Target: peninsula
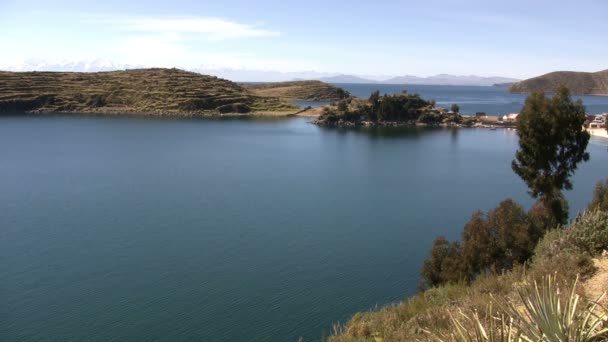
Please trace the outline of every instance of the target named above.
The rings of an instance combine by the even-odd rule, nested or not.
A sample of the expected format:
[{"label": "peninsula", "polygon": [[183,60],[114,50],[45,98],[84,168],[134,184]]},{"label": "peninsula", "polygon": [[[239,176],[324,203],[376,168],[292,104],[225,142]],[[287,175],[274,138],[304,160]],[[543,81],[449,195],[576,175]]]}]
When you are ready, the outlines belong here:
[{"label": "peninsula", "polygon": [[175,69],[165,69],[155,68],[105,72],[0,72],[0,112],[109,114],[124,115],[171,116],[250,115],[289,115],[298,112],[299,108],[282,97],[263,95],[230,81],[211,76]]},{"label": "peninsula", "polygon": [[374,91],[368,99],[349,97],[324,107],[319,117],[314,123],[321,126],[347,127],[364,126],[443,125],[449,126],[470,125],[475,123],[477,119],[465,118],[459,114],[459,108],[455,105],[451,111],[436,106],[435,101],[424,99],[417,94],[410,94],[405,91],[399,94],[388,95],[380,95],[379,91]]},{"label": "peninsula", "polygon": [[608,70],[596,72],[585,72],[559,71],[528,79],[511,85],[509,91],[513,93],[528,93],[536,91],[541,91],[549,93],[554,92],[561,85],[568,87],[574,95],[589,95],[608,96]]},{"label": "peninsula", "polygon": [[241,84],[244,88],[250,91],[254,94],[261,97],[277,97],[284,100],[291,101],[295,100],[306,101],[336,101],[347,98],[351,95],[341,88],[334,86],[324,82],[312,80],[304,81],[277,82],[267,83],[249,83]]}]

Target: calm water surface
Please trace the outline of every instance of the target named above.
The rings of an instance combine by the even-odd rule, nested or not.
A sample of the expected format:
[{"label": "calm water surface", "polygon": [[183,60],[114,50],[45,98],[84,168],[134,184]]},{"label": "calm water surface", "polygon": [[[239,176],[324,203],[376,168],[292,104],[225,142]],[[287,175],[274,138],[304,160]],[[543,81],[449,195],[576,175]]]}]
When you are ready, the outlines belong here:
[{"label": "calm water surface", "polygon": [[[368,98],[373,90],[379,90],[381,94],[388,94],[399,93],[406,89],[409,93],[419,93],[423,98],[435,100],[440,107],[449,108],[453,103],[459,104],[462,114],[473,114],[477,112],[485,112],[489,115],[502,115],[520,111],[524,103],[526,95],[522,94],[510,94],[505,87],[463,86],[419,85],[399,85],[377,84],[335,84],[347,90],[352,94],[359,97]],[[608,112],[608,96],[574,96],[575,99],[582,99],[587,108],[587,112],[591,114],[596,114]]]},{"label": "calm water surface", "polygon": [[[275,121],[252,121],[170,120],[80,117],[4,117],[0,117],[0,322],[0,341],[294,341],[302,335],[306,341],[319,339],[334,321],[347,319],[352,313],[399,300],[415,292],[421,264],[434,237],[441,234],[456,239],[473,210],[492,208],[509,196],[528,206],[532,203],[522,182],[509,169],[518,141],[513,131],[473,129],[449,130],[390,130],[349,131],[318,128],[301,118]],[[595,182],[608,175],[608,142],[594,139],[589,146],[591,161],[580,167],[568,197],[573,212],[582,209],[590,198]]]}]

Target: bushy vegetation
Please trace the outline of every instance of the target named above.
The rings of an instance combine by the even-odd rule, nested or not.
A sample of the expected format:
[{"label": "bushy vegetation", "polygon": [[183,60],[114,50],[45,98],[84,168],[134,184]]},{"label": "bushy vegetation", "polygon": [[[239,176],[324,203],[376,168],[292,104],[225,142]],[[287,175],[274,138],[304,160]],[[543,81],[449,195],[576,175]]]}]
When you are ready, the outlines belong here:
[{"label": "bushy vegetation", "polygon": [[435,240],[429,257],[425,262],[422,269],[423,289],[451,282],[470,282],[481,274],[492,272],[500,272],[510,270],[517,264],[522,264],[530,258],[538,241],[547,229],[546,223],[549,215],[539,202],[527,214],[522,207],[511,199],[506,199],[495,208],[486,213],[476,211],[465,226],[462,235],[462,242],[450,242],[441,236]]},{"label": "bushy vegetation", "polygon": [[[456,340],[450,339],[451,335],[457,332],[454,321],[455,317],[470,332],[474,332],[472,323],[481,324],[488,335],[493,320],[498,333],[502,327],[502,318],[506,319],[505,323],[523,317],[515,316],[508,306],[512,305],[525,315],[530,300],[535,301],[534,306],[549,304],[554,309],[558,284],[571,284],[579,276],[584,280],[596,272],[591,258],[598,257],[606,246],[605,234],[608,229],[608,212],[597,210],[585,212],[570,225],[562,229],[553,229],[543,236],[535,248],[530,262],[525,265],[515,266],[511,271],[497,273],[491,272],[480,275],[468,284],[461,282],[448,282],[419,293],[400,304],[384,307],[379,310],[355,315],[346,325],[336,325],[331,341],[349,342],[354,341],[376,341],[379,337],[386,341],[437,341],[436,337],[443,338],[443,341],[478,341],[474,339]],[[568,296],[573,294],[580,295],[585,294],[581,286],[574,285],[565,288],[567,297],[560,297],[562,308]],[[574,313],[576,317],[585,317],[588,302],[581,298]],[[533,290],[535,281],[539,282],[539,298]],[[441,244],[446,250],[450,250],[451,243],[446,241]],[[549,276],[553,277],[551,286],[544,285]],[[514,332],[523,330],[522,326],[514,326]],[[552,316],[554,320],[564,316],[556,315],[554,310]],[[487,311],[490,303],[494,303],[493,310]],[[557,341],[550,339],[531,340],[534,341]],[[543,296],[552,299],[543,302]],[[574,324],[578,324],[582,321],[574,320]],[[533,322],[531,317],[524,319]],[[492,341],[488,338],[479,341]],[[479,319],[475,319],[475,312]]]},{"label": "bushy vegetation", "polygon": [[466,314],[462,312],[458,315],[450,314],[452,328],[450,333],[437,335],[430,332],[428,340],[439,342],[522,342],[526,341],[567,342],[585,342],[608,341],[608,309],[599,304],[601,298],[589,305],[583,304],[581,298],[576,292],[576,282],[563,288],[559,285],[554,276],[545,276],[540,282],[534,281],[523,286],[518,289],[519,303],[523,308],[517,306],[512,302],[503,300],[499,303],[498,314],[489,306],[484,318],[477,310]]},{"label": "bushy vegetation", "polygon": [[373,124],[384,123],[422,123],[429,124],[452,123],[458,123],[462,122],[462,116],[456,113],[450,114],[444,109],[440,109],[436,108],[434,101],[428,101],[422,98],[417,94],[410,94],[405,91],[399,94],[385,95],[380,95],[379,91],[375,91],[371,95],[368,100],[348,98],[339,101],[331,106],[325,107],[323,114],[319,117],[318,124],[330,125],[347,124],[357,125],[365,122]]},{"label": "bushy vegetation", "polygon": [[600,181],[596,186],[594,193],[593,199],[589,206],[590,210],[598,209],[608,211],[608,180]]}]

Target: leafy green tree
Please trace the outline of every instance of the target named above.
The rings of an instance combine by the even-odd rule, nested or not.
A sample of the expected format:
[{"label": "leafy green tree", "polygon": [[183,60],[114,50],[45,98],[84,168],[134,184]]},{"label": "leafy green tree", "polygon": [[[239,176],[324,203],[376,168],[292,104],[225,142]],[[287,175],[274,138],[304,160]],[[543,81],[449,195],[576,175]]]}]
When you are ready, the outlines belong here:
[{"label": "leafy green tree", "polygon": [[451,111],[457,114],[460,112],[460,108],[458,104],[452,104],[451,109]]},{"label": "leafy green tree", "polygon": [[[528,223],[531,225],[530,230],[531,239],[537,241],[549,230],[554,229],[560,226],[562,223],[560,216],[556,217],[550,207],[543,200],[537,200],[535,204],[528,210]],[[558,205],[566,211],[568,210],[568,204],[562,194],[559,197],[553,200],[560,201],[562,202]]]},{"label": "leafy green tree", "polygon": [[518,118],[519,149],[516,154],[516,158],[512,163],[513,171],[522,178],[529,188],[529,193],[535,198],[540,198],[559,220],[561,224],[565,223],[568,217],[567,210],[560,205],[564,202],[559,200],[562,189],[572,189],[571,177],[581,161],[587,161],[589,157],[586,148],[590,137],[588,132],[581,130],[586,119],[585,108],[580,100],[573,102],[568,89],[562,85],[553,98],[548,98],[541,92],[532,93],[526,100],[525,104]]},{"label": "leafy green tree", "polygon": [[337,88],[336,91],[336,93],[339,99],[345,99],[350,97],[350,93],[341,88]]},{"label": "leafy green tree", "polygon": [[472,215],[470,220],[465,225],[462,235],[463,246],[462,247],[462,259],[467,271],[469,281],[474,275],[479,273],[492,263],[494,244],[486,218],[483,212],[477,211]]},{"label": "leafy green tree", "polygon": [[528,217],[522,206],[510,199],[502,201],[496,208],[491,210],[486,214],[479,212],[475,213],[464,227],[462,241],[462,261],[468,272],[470,281],[479,274],[489,271],[496,271],[509,270],[516,264],[520,264],[529,259],[533,252],[535,246],[542,234],[536,232],[537,228],[528,221]]},{"label": "leafy green tree", "polygon": [[495,239],[494,243],[495,247],[492,254],[491,264],[485,266],[494,268],[498,270],[509,270],[516,264],[520,264],[526,261],[532,256],[534,248],[539,237],[535,241],[530,233],[531,228],[528,224],[527,219],[527,215],[522,206],[510,199],[503,201],[494,209],[489,212],[487,222],[490,229],[491,237]]},{"label": "leafy green tree", "polygon": [[380,107],[380,92],[377,90],[370,95],[369,102],[371,106],[371,111],[370,109],[369,117],[370,121],[376,122],[378,119],[378,114],[377,116],[379,105]]}]

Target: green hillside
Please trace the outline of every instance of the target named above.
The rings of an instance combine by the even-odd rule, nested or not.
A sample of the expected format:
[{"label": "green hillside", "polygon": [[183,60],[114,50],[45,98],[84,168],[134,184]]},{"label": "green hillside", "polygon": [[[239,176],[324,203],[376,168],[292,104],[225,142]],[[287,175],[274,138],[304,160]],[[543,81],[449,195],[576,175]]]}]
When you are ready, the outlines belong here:
[{"label": "green hillside", "polygon": [[561,85],[567,86],[573,94],[584,95],[608,95],[608,70],[593,73],[583,72],[559,71],[532,78],[513,84],[510,88],[510,92],[519,93],[527,93],[535,91],[553,92]]},{"label": "green hillside", "polygon": [[297,111],[296,107],[276,97],[260,97],[233,82],[211,76],[175,69],[138,69],[134,70],[89,73],[71,72],[0,72],[0,112],[19,112],[42,113],[64,112],[83,113],[123,113],[153,115],[176,115],[195,116],[227,113],[252,114],[287,114]]}]

